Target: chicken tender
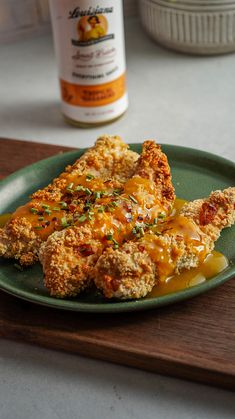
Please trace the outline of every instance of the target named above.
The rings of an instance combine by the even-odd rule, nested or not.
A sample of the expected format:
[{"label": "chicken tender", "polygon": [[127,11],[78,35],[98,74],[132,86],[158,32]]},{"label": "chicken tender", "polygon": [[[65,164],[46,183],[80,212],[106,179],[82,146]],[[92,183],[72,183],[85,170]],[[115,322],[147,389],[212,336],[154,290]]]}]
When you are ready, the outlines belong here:
[{"label": "chicken tender", "polygon": [[[41,245],[53,232],[65,228],[68,224],[73,222],[74,214],[77,218],[81,214],[86,203],[87,197],[90,193],[90,180],[94,178],[98,179],[93,184],[93,191],[98,190],[108,190],[121,187],[123,183],[134,173],[138,157],[137,153],[131,151],[127,145],[118,137],[101,136],[96,142],[95,145],[82,155],[72,166],[68,166],[63,173],[45,188],[34,193],[30,202],[23,206],[18,208],[7,223],[3,229],[0,229],[0,256],[18,259],[21,265],[29,265],[35,262],[38,258],[38,252]],[[76,193],[70,193],[75,188],[77,188]]]},{"label": "chicken tender", "polygon": [[97,260],[105,248],[109,247],[115,250],[122,243],[131,239],[136,235],[141,237],[148,226],[155,224],[161,219],[168,215],[174,202],[175,196],[171,180],[170,170],[166,156],[161,150],[160,146],[153,141],[146,141],[143,145],[143,150],[138,162],[135,174],[118,190],[114,190],[108,194],[103,194],[102,191],[98,192],[81,218],[75,222],[73,226],[60,232],[56,232],[49,237],[46,243],[42,245],[40,252],[40,260],[42,264],[45,277],[45,285],[53,296],[61,297],[74,296],[90,285],[93,275],[92,270]]},{"label": "chicken tender", "polygon": [[215,242],[219,237],[222,229],[231,226],[235,221],[235,186],[221,191],[212,192],[209,198],[196,200],[185,205],[177,216],[171,217],[164,223],[152,229],[139,240],[126,243],[119,249],[107,249],[99,259],[94,270],[95,284],[107,298],[134,299],[146,296],[159,281],[163,281],[171,275],[180,273],[184,269],[189,269],[198,266],[213,249]]}]

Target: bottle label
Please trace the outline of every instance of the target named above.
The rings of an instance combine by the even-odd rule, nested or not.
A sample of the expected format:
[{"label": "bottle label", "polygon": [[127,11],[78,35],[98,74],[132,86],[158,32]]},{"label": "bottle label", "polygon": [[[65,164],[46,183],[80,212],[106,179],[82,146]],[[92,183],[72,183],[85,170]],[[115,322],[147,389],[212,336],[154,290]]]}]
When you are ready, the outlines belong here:
[{"label": "bottle label", "polygon": [[58,63],[63,112],[69,117],[81,122],[102,122],[116,117],[123,113],[127,107],[124,42],[122,0],[103,0],[99,2],[92,0],[50,0],[55,46]]}]

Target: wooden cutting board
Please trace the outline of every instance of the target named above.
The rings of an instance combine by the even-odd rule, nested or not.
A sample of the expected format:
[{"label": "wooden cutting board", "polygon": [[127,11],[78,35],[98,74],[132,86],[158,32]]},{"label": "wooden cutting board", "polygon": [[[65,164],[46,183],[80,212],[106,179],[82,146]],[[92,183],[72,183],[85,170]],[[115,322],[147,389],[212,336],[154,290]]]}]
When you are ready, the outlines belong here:
[{"label": "wooden cutting board", "polygon": [[[32,304],[13,297],[0,291],[0,336],[11,339],[31,343],[58,350],[66,351],[164,374],[193,380],[230,389],[235,389],[235,280],[231,280],[222,286],[196,298],[167,307],[144,312],[116,314],[84,314],[61,311]],[[22,167],[38,160],[70,149],[64,147],[14,140],[0,139],[0,178],[6,176]]]}]

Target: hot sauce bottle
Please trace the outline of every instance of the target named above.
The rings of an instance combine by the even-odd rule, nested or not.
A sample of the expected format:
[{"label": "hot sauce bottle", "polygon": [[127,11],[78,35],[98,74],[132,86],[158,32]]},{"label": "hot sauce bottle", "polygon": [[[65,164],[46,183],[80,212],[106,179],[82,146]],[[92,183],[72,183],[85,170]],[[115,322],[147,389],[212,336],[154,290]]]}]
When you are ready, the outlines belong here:
[{"label": "hot sauce bottle", "polygon": [[62,112],[68,122],[84,127],[104,124],[115,120],[125,112],[128,106],[128,100],[126,86],[126,71],[124,37],[122,0],[102,0],[98,1],[92,0],[50,0],[50,6],[56,55],[57,59],[62,103]]}]

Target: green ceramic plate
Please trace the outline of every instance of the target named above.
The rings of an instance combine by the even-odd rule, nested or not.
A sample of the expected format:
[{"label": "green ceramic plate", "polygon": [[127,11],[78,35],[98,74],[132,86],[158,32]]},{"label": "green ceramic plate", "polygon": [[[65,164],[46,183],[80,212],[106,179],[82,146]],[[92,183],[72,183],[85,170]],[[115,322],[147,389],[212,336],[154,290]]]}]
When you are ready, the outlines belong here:
[{"label": "green ceramic plate", "polygon": [[[170,304],[184,300],[205,292],[223,283],[235,275],[235,253],[234,242],[235,228],[224,230],[215,248],[225,254],[230,262],[230,266],[220,274],[201,284],[175,293],[153,298],[122,302],[118,302],[106,300],[98,294],[82,295],[74,299],[68,299],[62,300],[50,297],[43,285],[42,267],[38,264],[21,272],[14,267],[14,262],[1,260],[0,273],[0,288],[11,294],[23,299],[40,304],[61,309],[88,312],[114,312],[143,310]],[[163,145],[163,150],[167,154],[172,170],[173,179],[177,196],[189,200],[207,196],[212,190],[224,188],[235,185],[235,163],[208,153],[188,148],[169,145]],[[1,213],[10,212],[27,201],[29,194],[47,184],[64,169],[66,165],[76,160],[85,150],[66,153],[44,160],[27,167],[11,175],[0,183],[0,191]],[[141,152],[141,144],[131,145],[132,150]]]}]

